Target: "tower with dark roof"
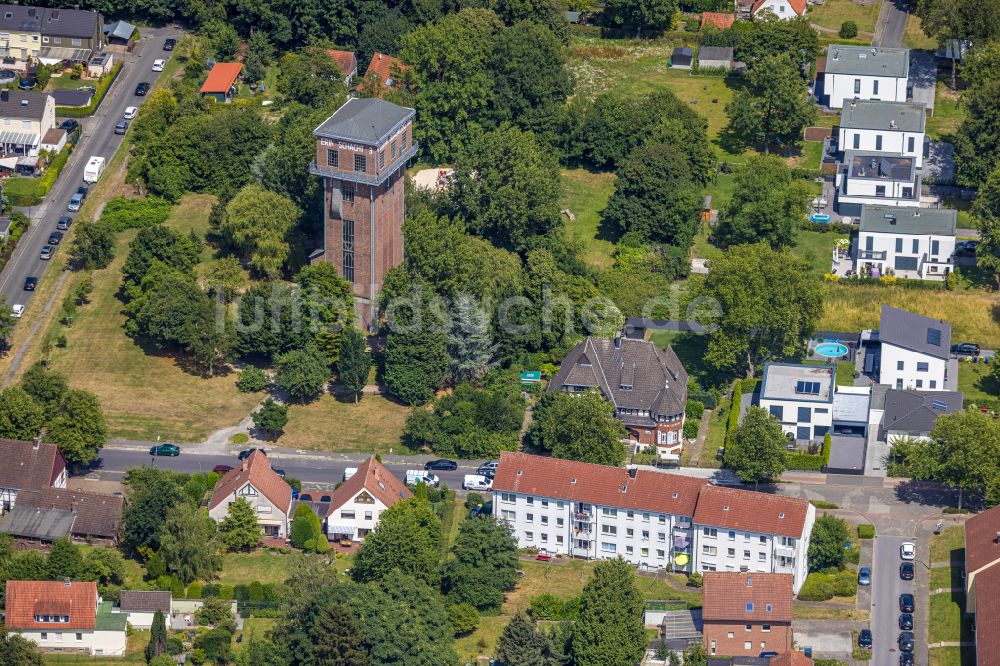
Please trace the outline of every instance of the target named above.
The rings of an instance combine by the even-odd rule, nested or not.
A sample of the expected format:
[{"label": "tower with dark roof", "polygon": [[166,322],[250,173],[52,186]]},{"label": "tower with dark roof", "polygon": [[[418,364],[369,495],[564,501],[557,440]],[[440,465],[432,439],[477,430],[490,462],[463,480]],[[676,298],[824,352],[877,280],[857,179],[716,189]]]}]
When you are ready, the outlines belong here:
[{"label": "tower with dark roof", "polygon": [[403,261],[404,171],[407,163],[418,151],[412,137],[412,122],[416,111],[379,99],[351,99],[313,131],[318,141],[316,157],[309,171],[324,178],[324,233],[322,246],[311,255],[312,261],[328,261],[336,267],[340,276],[352,283],[362,321],[368,326],[374,326],[377,317],[376,300],[386,273]]}]

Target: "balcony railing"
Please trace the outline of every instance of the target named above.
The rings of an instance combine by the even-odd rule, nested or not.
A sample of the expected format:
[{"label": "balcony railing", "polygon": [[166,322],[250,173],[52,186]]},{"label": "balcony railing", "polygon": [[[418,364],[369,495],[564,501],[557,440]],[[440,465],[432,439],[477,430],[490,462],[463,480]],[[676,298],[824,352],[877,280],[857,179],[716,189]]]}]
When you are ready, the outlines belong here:
[{"label": "balcony railing", "polygon": [[858,255],[858,259],[865,260],[885,260],[887,253],[884,251],[879,251],[859,250]]},{"label": "balcony railing", "polygon": [[309,164],[309,174],[317,175],[322,177],[375,186],[382,184],[392,174],[405,167],[407,161],[416,156],[419,144],[415,142],[395,160],[391,166],[377,174],[369,174],[361,172],[344,171],[326,166],[318,165],[314,161]]}]

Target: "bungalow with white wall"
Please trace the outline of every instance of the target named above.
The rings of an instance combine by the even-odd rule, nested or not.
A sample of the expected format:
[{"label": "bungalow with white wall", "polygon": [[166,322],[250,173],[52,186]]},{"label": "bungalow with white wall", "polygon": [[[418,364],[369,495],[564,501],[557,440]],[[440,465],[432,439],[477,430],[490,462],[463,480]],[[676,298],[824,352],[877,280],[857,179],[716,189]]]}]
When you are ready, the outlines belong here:
[{"label": "bungalow with white wall", "polygon": [[119,606],[112,610],[126,615],[128,623],[135,629],[147,630],[151,627],[156,611],[161,611],[168,624],[172,611],[172,593],[168,591],[143,591],[121,590]]},{"label": "bungalow with white wall", "polygon": [[864,205],[861,212],[855,270],[867,269],[871,275],[886,275],[890,268],[899,278],[930,280],[943,280],[953,270],[957,228],[957,210],[941,208],[937,209]]},{"label": "bungalow with white wall", "polygon": [[829,44],[825,58],[817,63],[817,94],[820,100],[830,108],[841,109],[845,102],[852,99],[903,102],[907,101],[907,92],[909,69],[909,49]]},{"label": "bungalow with white wall", "polygon": [[939,390],[946,389],[951,340],[951,324],[889,306],[882,305],[879,331],[863,332],[863,337],[878,341],[878,382],[899,389],[918,390]]},{"label": "bungalow with white wall", "polygon": [[216,484],[209,506],[209,516],[218,523],[228,516],[229,505],[241,498],[247,500],[256,511],[259,523],[266,538],[284,538],[288,536],[292,501],[292,489],[271,467],[266,454],[260,450],[255,450],[238,467],[227,472]]},{"label": "bungalow with white wall", "polygon": [[756,0],[753,5],[752,10],[752,14],[756,17],[765,12],[769,12],[781,19],[788,20],[804,16],[806,11],[806,0]]},{"label": "bungalow with white wall", "polygon": [[838,147],[842,150],[888,153],[894,155],[913,158],[918,169],[922,166],[925,137],[925,124],[926,112],[924,104],[853,99],[844,104],[841,114],[838,135]]},{"label": "bungalow with white wall", "polygon": [[927,441],[938,417],[963,410],[964,393],[954,391],[915,391],[890,389],[885,391],[883,416],[879,429],[879,439],[890,443],[895,439],[903,437],[921,441]]},{"label": "bungalow with white wall", "polygon": [[911,157],[894,156],[884,153],[847,151],[836,175],[836,197],[837,209],[840,214],[859,216],[863,205],[876,205],[904,207],[919,207],[922,180],[916,168],[916,160]]},{"label": "bungalow with white wall", "polygon": [[59,581],[9,580],[6,585],[5,615],[4,624],[10,630],[37,644],[39,649],[50,652],[69,652],[86,653],[93,656],[123,656],[126,648],[126,615],[112,612],[111,602],[100,599],[95,582]]},{"label": "bungalow with white wall", "polygon": [[832,410],[835,394],[835,368],[831,366],[814,366],[780,363],[767,363],[764,368],[760,391],[759,406],[770,413],[781,425],[788,438],[804,441],[822,440],[832,427]]},{"label": "bungalow with white wall", "polygon": [[360,541],[377,526],[381,514],[401,500],[413,496],[409,489],[383,465],[371,456],[346,480],[333,492],[329,505],[326,530],[329,538],[334,540],[345,539]]}]

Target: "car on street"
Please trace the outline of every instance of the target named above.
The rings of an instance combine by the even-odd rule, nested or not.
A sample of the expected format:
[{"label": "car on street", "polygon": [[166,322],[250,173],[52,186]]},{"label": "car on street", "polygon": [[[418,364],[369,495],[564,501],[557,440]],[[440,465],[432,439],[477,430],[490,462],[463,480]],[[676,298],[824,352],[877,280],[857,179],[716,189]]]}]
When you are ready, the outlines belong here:
[{"label": "car on street", "polygon": [[900,547],[900,556],[902,560],[911,561],[915,559],[915,544],[911,542],[904,542]]},{"label": "car on street", "polygon": [[48,244],[53,245],[59,245],[64,235],[62,231],[55,231],[50,234],[48,240]]},{"label": "car on street", "polygon": [[272,466],[271,468],[273,472],[277,474],[279,477],[284,478],[286,477],[286,473],[284,469],[276,468]]},{"label": "car on street", "polygon": [[232,470],[233,468],[232,466],[223,464],[218,465],[214,466],[212,472],[220,474],[224,474]]},{"label": "car on street", "polygon": [[160,444],[150,447],[149,451],[151,456],[171,456],[175,457],[179,455],[180,451],[180,447],[173,444]]},{"label": "car on street", "polygon": [[481,490],[488,491],[492,489],[492,479],[482,475],[465,475],[463,481],[462,488],[465,490]]},{"label": "car on street", "polygon": [[909,631],[905,631],[900,633],[897,641],[900,652],[913,652],[914,644],[914,633]]},{"label": "car on street", "polygon": [[869,567],[860,567],[858,574],[858,585],[863,586],[867,586],[871,585],[871,571]]},{"label": "car on street", "polygon": [[490,460],[480,465],[477,471],[478,474],[491,477],[492,478],[495,474],[499,466],[499,460]]},{"label": "car on street", "polygon": [[117,135],[122,135],[126,134],[129,124],[126,120],[118,120],[115,125],[114,133]]},{"label": "car on street", "polygon": [[23,314],[25,307],[23,304],[14,304],[11,309],[11,317],[16,318],[21,318]]},{"label": "car on street", "polygon": [[26,291],[33,291],[37,288],[38,277],[29,276],[25,278],[23,289]]},{"label": "car on street", "polygon": [[48,245],[44,245],[40,252],[40,259],[45,260],[50,260],[54,253],[54,247]]},{"label": "car on street", "polygon": [[69,227],[72,222],[72,217],[68,216],[61,216],[58,220],[56,226],[57,230],[65,231],[69,229]]},{"label": "car on street", "polygon": [[163,48],[164,51],[172,51],[176,45],[176,39],[170,38],[165,40]]},{"label": "car on street", "polygon": [[166,60],[162,59],[155,59],[152,65],[152,71],[157,72],[162,72],[165,66]]},{"label": "car on street", "polygon": [[78,129],[80,125],[79,121],[72,119],[66,119],[61,123],[59,127],[64,130],[68,133],[72,133]]},{"label": "car on street", "polygon": [[858,646],[862,648],[871,648],[873,643],[873,638],[871,630],[866,628],[860,631],[858,637]]},{"label": "car on street", "polygon": [[138,108],[134,106],[130,106],[125,109],[123,116],[124,120],[131,120],[135,118],[138,112]]},{"label": "car on street", "polygon": [[903,652],[905,653],[900,653],[899,660],[899,666],[915,666],[914,657],[912,653],[907,653]]},{"label": "car on street", "polygon": [[456,462],[448,459],[435,459],[427,462],[423,465],[425,470],[456,470],[458,466]]},{"label": "car on street", "polygon": [[77,194],[79,194],[85,199],[89,193],[89,187],[86,185],[80,185],[77,190]]},{"label": "car on street", "polygon": [[980,353],[980,345],[973,343],[964,342],[953,345],[950,349],[951,353],[961,356],[978,356]]},{"label": "car on street", "polygon": [[908,593],[904,593],[899,595],[899,608],[901,613],[913,613],[915,608],[913,595]]},{"label": "car on street", "polygon": [[149,92],[150,88],[150,84],[147,82],[140,82],[135,89],[135,96],[145,96]]},{"label": "car on street", "polygon": [[913,562],[909,561],[905,561],[900,564],[899,573],[901,580],[914,580],[914,566]]},{"label": "car on street", "polygon": [[253,452],[258,450],[262,453],[266,455],[266,449],[251,448],[242,451],[238,454],[238,458],[240,461],[244,460],[250,456]]},{"label": "car on street", "polygon": [[904,613],[899,616],[898,623],[899,629],[902,630],[908,631],[913,629],[913,615],[909,613]]},{"label": "car on street", "polygon": [[78,193],[74,193],[69,201],[67,205],[67,210],[71,212],[78,212],[83,202],[84,197]]}]

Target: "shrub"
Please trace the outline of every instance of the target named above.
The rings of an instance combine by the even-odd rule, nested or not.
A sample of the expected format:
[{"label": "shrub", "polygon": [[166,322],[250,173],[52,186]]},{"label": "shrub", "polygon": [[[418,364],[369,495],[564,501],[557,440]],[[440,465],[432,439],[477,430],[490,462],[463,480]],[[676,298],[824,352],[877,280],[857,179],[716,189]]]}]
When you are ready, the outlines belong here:
[{"label": "shrub", "polygon": [[195,640],[195,645],[204,650],[206,658],[216,663],[226,663],[229,659],[231,650],[232,632],[225,629],[216,628],[199,635]]},{"label": "shrub", "polygon": [[690,419],[685,421],[683,428],[683,436],[688,439],[695,439],[698,435],[700,424],[698,420]]},{"label": "shrub", "polygon": [[528,613],[534,620],[560,620],[562,615],[563,605],[563,600],[559,597],[550,593],[544,593],[531,598]]},{"label": "shrub", "polygon": [[968,513],[968,510],[964,508],[951,507],[947,507],[943,509],[943,514],[963,514]]},{"label": "shrub", "polygon": [[701,572],[693,572],[688,574],[687,579],[687,586],[697,588],[701,588],[703,585],[703,576]]},{"label": "shrub", "polygon": [[110,198],[101,214],[100,221],[108,223],[117,233],[129,229],[137,229],[163,223],[169,217],[172,206],[167,200],[153,196],[143,199],[120,197]]},{"label": "shrub", "polygon": [[685,408],[685,416],[690,419],[700,420],[704,411],[705,407],[704,403],[698,400],[688,398]]},{"label": "shrub", "polygon": [[804,601],[825,601],[833,598],[834,594],[834,590],[833,586],[829,581],[829,577],[823,574],[811,573],[800,590],[798,598]]},{"label": "shrub", "polygon": [[477,609],[469,603],[460,603],[449,606],[447,610],[449,621],[451,622],[455,636],[460,636],[469,634],[476,630],[479,624],[480,619],[480,615]]},{"label": "shrub", "polygon": [[237,387],[240,392],[247,393],[252,393],[261,391],[265,389],[267,385],[267,377],[263,370],[249,364],[240,371],[237,383]]},{"label": "shrub", "polygon": [[812,500],[810,501],[817,509],[838,509],[839,505],[835,504],[835,503],[823,500]]},{"label": "shrub", "polygon": [[858,27],[855,21],[844,21],[841,26],[838,34],[841,39],[852,39],[858,35]]},{"label": "shrub", "polygon": [[188,587],[186,595],[188,599],[200,599],[203,591],[202,583],[196,581],[191,583]]},{"label": "shrub", "polygon": [[857,588],[856,575],[853,570],[844,570],[834,575],[832,583],[834,596],[849,597],[855,595]]},{"label": "shrub", "polygon": [[234,596],[233,587],[232,585],[220,585],[219,592],[219,598],[227,600],[233,600]]},{"label": "shrub", "polygon": [[821,471],[824,465],[824,456],[811,454],[796,451],[792,452],[788,451],[786,454],[786,468],[790,470]]},{"label": "shrub", "polygon": [[830,462],[832,443],[831,435],[828,433],[824,435],[823,450],[822,454],[823,456],[824,468],[828,467]]},{"label": "shrub", "polygon": [[171,655],[178,655],[183,654],[184,648],[182,639],[178,636],[171,636],[166,639],[166,654]]},{"label": "shrub", "polygon": [[856,545],[848,549],[846,555],[846,561],[852,564],[856,564],[856,565],[860,563],[860,547]]},{"label": "shrub", "polygon": [[246,602],[251,600],[250,590],[250,586],[243,584],[238,584],[234,586],[234,599],[240,602]]},{"label": "shrub", "polygon": [[870,539],[874,538],[875,534],[875,526],[871,524],[859,524],[857,530],[859,539]]},{"label": "shrub", "polygon": [[249,435],[246,433],[237,433],[230,437],[230,442],[237,444],[243,444],[249,442]]},{"label": "shrub", "polygon": [[475,508],[483,505],[485,501],[482,495],[474,492],[470,492],[467,496],[464,505],[466,509],[471,510]]}]

